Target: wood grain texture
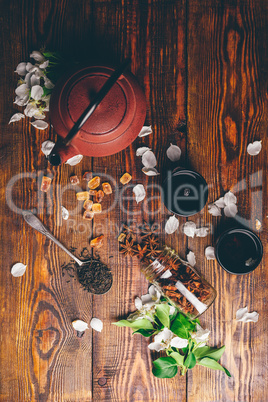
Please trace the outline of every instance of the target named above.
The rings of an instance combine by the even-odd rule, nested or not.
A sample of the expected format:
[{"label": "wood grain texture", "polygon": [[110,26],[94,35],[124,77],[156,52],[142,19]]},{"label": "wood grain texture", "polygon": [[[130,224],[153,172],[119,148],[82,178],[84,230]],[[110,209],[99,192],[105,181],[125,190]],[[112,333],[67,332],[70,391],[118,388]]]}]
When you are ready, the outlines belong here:
[{"label": "wood grain texture", "polygon": [[[197,368],[188,374],[188,401],[267,401],[267,389],[265,385],[265,368],[267,364],[267,356],[264,346],[267,342],[267,311],[266,292],[267,272],[265,265],[267,254],[267,181],[263,174],[267,169],[267,45],[267,3],[260,1],[252,2],[242,1],[222,3],[206,1],[201,4],[196,1],[189,3],[188,18],[188,123],[187,150],[192,166],[204,176],[210,186],[209,198],[208,202],[212,202],[231,189],[237,194],[240,221],[255,230],[255,219],[262,221],[263,227],[260,236],[265,250],[262,264],[251,274],[241,277],[228,274],[212,261],[203,262],[206,245],[214,245],[218,235],[226,225],[230,225],[230,220],[209,215],[206,207],[203,215],[198,216],[193,220],[211,224],[213,231],[212,237],[191,241],[189,246],[198,255],[198,265],[216,288],[218,296],[213,306],[202,316],[202,320],[212,331],[211,343],[215,345],[225,344],[227,350],[222,359],[222,364],[229,368],[232,375],[230,379],[213,371]],[[238,309],[247,305],[250,311],[256,310],[261,316],[257,324],[244,324],[235,322],[235,314]],[[247,143],[263,139],[263,149],[258,156],[252,157],[246,153]]]}]

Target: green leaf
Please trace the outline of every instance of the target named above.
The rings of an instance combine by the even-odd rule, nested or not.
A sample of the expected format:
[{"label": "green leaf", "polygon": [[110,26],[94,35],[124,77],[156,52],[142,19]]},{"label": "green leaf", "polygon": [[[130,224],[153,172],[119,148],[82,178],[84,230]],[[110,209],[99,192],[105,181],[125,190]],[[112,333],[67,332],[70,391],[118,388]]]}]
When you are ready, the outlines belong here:
[{"label": "green leaf", "polygon": [[159,320],[164,326],[164,327],[168,328],[170,327],[170,323],[169,314],[170,309],[169,305],[165,304],[160,304],[156,306],[156,316]]},{"label": "green leaf", "polygon": [[121,320],[117,322],[113,323],[115,325],[119,327],[128,327],[136,329],[141,329],[152,330],[154,329],[152,324],[149,320],[145,319],[137,319],[139,320],[131,321],[125,320]]},{"label": "green leaf", "polygon": [[194,353],[190,352],[185,360],[184,364],[187,368],[192,369],[196,364],[196,359]]},{"label": "green leaf", "polygon": [[45,87],[43,87],[43,93],[42,97],[46,96],[52,93],[52,89],[49,89]]},{"label": "green leaf", "polygon": [[225,372],[228,377],[231,377],[231,374],[230,373],[226,368],[222,366]]},{"label": "green leaf", "polygon": [[170,356],[175,360],[176,360],[177,364],[181,366],[185,365],[184,364],[184,355],[183,357],[180,353],[176,352],[172,352],[171,354],[170,352]]},{"label": "green leaf", "polygon": [[169,315],[170,321],[171,322],[175,319],[178,313],[178,312],[176,309],[175,312],[171,315]]},{"label": "green leaf", "polygon": [[184,339],[188,339],[189,337],[189,332],[187,328],[187,325],[185,325],[185,318],[186,320],[186,324],[188,321],[181,313],[178,313],[178,314],[173,322],[171,327],[171,331],[178,336]]},{"label": "green leaf", "polygon": [[216,361],[218,361],[221,357],[225,350],[225,346],[223,346],[220,348],[213,348],[206,346],[198,348],[193,352],[198,360],[203,359],[201,358],[208,357],[213,359]]},{"label": "green leaf", "polygon": [[175,376],[177,374],[178,370],[177,364],[176,360],[171,357],[162,357],[153,362],[154,367],[152,371],[155,376],[159,378],[171,378]]},{"label": "green leaf", "polygon": [[216,370],[220,370],[224,372],[229,376],[231,377],[231,375],[227,369],[226,369],[222,366],[216,361],[215,360],[208,357],[206,357],[197,362],[199,363],[198,364],[209,368],[212,369]]},{"label": "green leaf", "polygon": [[138,331],[133,332],[133,336],[135,334],[140,334],[144,336],[145,337],[150,337],[154,334],[154,330],[150,330],[142,329],[143,328],[136,330]]}]

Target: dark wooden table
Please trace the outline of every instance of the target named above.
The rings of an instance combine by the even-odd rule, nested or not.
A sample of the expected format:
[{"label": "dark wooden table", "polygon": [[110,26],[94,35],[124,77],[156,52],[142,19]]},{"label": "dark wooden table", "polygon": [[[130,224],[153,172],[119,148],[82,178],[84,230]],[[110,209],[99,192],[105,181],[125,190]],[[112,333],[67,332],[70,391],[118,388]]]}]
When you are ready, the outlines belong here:
[{"label": "dark wooden table", "polygon": [[[1,137],[1,268],[0,272],[1,340],[0,347],[1,401],[200,401],[267,401],[267,321],[267,196],[267,43],[268,3],[264,0],[225,1],[211,0],[202,1],[170,0],[155,1],[135,0],[88,0],[64,1],[11,0],[2,3],[1,24],[1,87],[0,91]],[[137,140],[123,152],[109,157],[91,159],[86,157],[76,166],[51,167],[40,150],[43,140],[56,138],[52,130],[38,131],[26,120],[8,126],[9,117],[18,109],[12,104],[17,77],[14,70],[18,62],[29,59],[30,52],[43,46],[52,50],[66,51],[78,58],[98,57],[116,63],[126,57],[132,57],[131,69],[144,88],[147,100],[147,123],[153,126],[153,135]],[[112,326],[112,322],[134,310],[134,297],[146,293],[148,284],[140,272],[139,261],[119,255],[116,237],[122,222],[142,223],[143,219],[155,221],[161,225],[161,239],[185,257],[188,248],[195,252],[199,269],[217,290],[218,296],[214,304],[201,318],[201,324],[211,330],[211,345],[226,345],[226,351],[221,361],[232,374],[232,378],[203,367],[196,367],[185,376],[168,380],[154,378],[151,372],[152,358],[147,339],[131,335],[131,330]],[[204,259],[204,247],[215,244],[216,234],[225,220],[208,215],[207,209],[192,218],[198,224],[211,225],[215,232],[206,238],[190,239],[180,232],[165,236],[164,225],[169,213],[162,205],[157,191],[149,189],[146,200],[137,206],[134,199],[125,201],[123,210],[117,201],[115,208],[95,219],[93,226],[85,224],[78,213],[65,222],[61,218],[61,204],[71,209],[76,205],[73,191],[62,192],[72,173],[80,175],[86,170],[112,175],[117,182],[125,170],[133,174],[133,183],[142,183],[146,186],[158,180],[142,175],[140,159],[135,156],[136,147],[143,145],[151,147],[156,153],[160,172],[166,161],[165,150],[171,141],[182,148],[182,164],[187,163],[202,174],[210,185],[209,203],[236,187],[240,217],[247,219],[250,227],[255,228],[255,218],[263,222],[260,234],[265,250],[262,264],[251,274],[239,277],[227,274],[213,261]],[[83,291],[75,281],[62,276],[61,267],[69,258],[52,243],[26,225],[10,204],[11,198],[20,209],[37,208],[38,217],[67,247],[88,248],[90,239],[101,231],[105,236],[105,245],[100,251],[101,259],[110,265],[115,282],[110,292],[103,296],[94,296]],[[88,329],[82,339],[76,338],[71,323],[76,317],[88,322],[95,316],[104,321],[102,334]],[[259,322],[246,324],[235,322],[236,309],[246,306],[260,314]],[[38,179],[44,174],[53,174],[52,193],[43,197],[38,190]],[[14,278],[10,273],[11,266],[18,260],[28,265],[24,277]],[[253,158],[246,153],[247,143],[261,139],[263,146],[261,153]],[[187,220],[180,218],[180,227]]]}]

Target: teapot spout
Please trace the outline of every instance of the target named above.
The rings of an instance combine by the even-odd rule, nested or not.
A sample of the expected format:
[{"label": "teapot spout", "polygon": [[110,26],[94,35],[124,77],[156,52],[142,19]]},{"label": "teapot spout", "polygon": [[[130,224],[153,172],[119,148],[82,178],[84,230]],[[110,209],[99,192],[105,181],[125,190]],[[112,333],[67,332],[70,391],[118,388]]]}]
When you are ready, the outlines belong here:
[{"label": "teapot spout", "polygon": [[71,145],[66,146],[66,145],[58,141],[55,145],[48,157],[49,162],[54,166],[58,166],[65,162],[69,159],[78,154],[80,154],[79,153],[75,147]]}]

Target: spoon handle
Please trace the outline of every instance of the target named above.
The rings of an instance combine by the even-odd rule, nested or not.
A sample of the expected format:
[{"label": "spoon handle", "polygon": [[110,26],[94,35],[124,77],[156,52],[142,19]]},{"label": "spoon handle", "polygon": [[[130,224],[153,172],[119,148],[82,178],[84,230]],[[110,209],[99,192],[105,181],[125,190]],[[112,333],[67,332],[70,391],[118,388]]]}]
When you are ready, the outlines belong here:
[{"label": "spoon handle", "polygon": [[23,214],[24,219],[28,224],[30,226],[36,230],[44,235],[51,240],[56,244],[69,255],[72,259],[76,261],[79,266],[82,266],[83,262],[81,261],[76,257],[61,243],[47,230],[43,224],[32,212],[28,211],[24,211]]}]

